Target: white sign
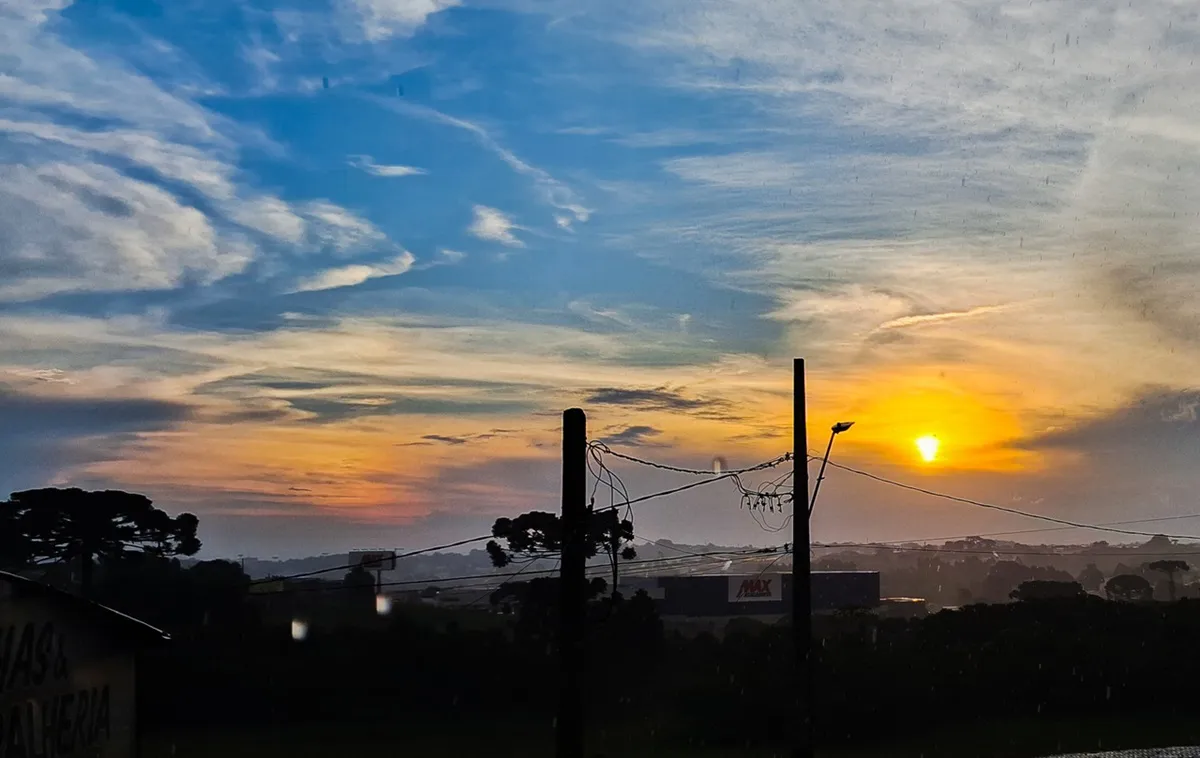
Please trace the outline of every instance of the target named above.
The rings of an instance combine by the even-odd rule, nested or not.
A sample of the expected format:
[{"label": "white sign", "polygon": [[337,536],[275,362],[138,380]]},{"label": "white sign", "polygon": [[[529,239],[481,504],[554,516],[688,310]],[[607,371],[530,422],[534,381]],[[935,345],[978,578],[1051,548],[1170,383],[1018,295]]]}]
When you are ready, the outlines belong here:
[{"label": "white sign", "polygon": [[781,579],[779,574],[763,574],[751,576],[732,576],[728,578],[728,600],[732,603],[755,602],[768,602],[779,601],[782,597]]},{"label": "white sign", "polygon": [[390,571],[395,569],[396,561],[396,555],[394,551],[358,551],[350,554],[350,565],[360,566],[369,571]]}]

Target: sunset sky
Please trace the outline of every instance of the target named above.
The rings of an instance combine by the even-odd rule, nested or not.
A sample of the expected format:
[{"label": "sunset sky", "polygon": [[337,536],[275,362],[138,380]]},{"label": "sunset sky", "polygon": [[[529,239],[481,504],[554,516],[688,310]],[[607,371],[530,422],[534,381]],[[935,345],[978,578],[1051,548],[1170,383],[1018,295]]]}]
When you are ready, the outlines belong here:
[{"label": "sunset sky", "polygon": [[[750,465],[791,449],[791,358],[809,361],[810,449],[823,450],[833,421],[857,422],[836,443],[833,460],[913,485],[1090,524],[1200,513],[1200,10],[1191,3],[1106,1],[804,0],[463,0],[0,0],[0,491],[64,485],[142,491],[167,510],[197,512],[207,555],[300,555],[368,547],[416,548],[485,533],[496,516],[558,507],[560,412],[575,405],[587,409],[591,437],[630,454],[679,466]],[[914,493],[834,469],[822,487],[813,533],[818,540],[896,540],[1035,528],[1046,524]],[[644,536],[697,543],[774,544],[724,482],[641,506],[634,521]],[[692,479],[610,460],[635,497]],[[1095,531],[1056,531],[1045,541],[1121,540]],[[1167,521],[1163,531],[1200,535],[1199,519]],[[940,442],[935,460],[924,461],[915,441],[928,434]]]}]

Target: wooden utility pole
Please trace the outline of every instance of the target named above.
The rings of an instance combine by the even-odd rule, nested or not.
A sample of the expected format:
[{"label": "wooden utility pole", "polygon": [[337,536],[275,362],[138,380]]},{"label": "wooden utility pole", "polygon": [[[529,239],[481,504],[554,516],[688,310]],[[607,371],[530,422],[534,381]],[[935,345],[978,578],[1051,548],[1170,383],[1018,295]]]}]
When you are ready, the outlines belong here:
[{"label": "wooden utility pole", "polygon": [[559,630],[560,686],[556,728],[556,758],[584,758],[584,711],[583,702],[585,613],[586,609],[586,547],[588,510],[586,493],[587,451],[586,415],[582,409],[572,408],[563,413],[562,472],[562,503],[561,520],[563,532],[560,578],[560,625]]},{"label": "wooden utility pole", "polygon": [[611,600],[613,604],[612,613],[616,611],[615,607],[618,596],[618,588],[619,574],[618,563],[621,543],[620,528],[620,519],[618,514],[614,519],[614,527],[610,543],[610,548],[612,564],[611,569],[612,584],[611,593]]},{"label": "wooden utility pole", "polygon": [[792,628],[795,652],[794,692],[795,698],[793,745],[793,758],[813,758],[812,731],[813,710],[811,584],[809,502],[805,368],[804,358],[795,358],[793,366],[793,415],[792,572]]}]

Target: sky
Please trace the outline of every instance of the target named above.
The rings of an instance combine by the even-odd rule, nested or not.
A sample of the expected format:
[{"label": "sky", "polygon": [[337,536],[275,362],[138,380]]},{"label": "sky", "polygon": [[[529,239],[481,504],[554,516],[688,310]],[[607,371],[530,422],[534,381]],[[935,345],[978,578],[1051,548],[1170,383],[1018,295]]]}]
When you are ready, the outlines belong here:
[{"label": "sky", "polygon": [[[834,445],[833,461],[915,486],[1089,524],[1200,513],[1200,204],[1200,68],[1200,8],[1185,2],[922,0],[662,0],[654,3],[581,0],[0,0],[0,492],[63,485],[141,491],[167,511],[197,513],[206,555],[301,555],[381,547],[415,548],[485,534],[496,517],[559,507],[561,411],[585,408],[590,438],[637,457],[690,468],[751,465],[792,450],[792,358],[806,358],[810,450],[821,452],[834,421],[856,422]],[[812,521],[816,540],[900,540],[1038,527],[1040,522],[906,490],[831,468]],[[750,514],[726,481],[639,505],[634,526],[644,537],[697,543],[778,545],[780,514]],[[606,460],[635,497],[696,480],[611,457]],[[1046,541],[1122,540],[1119,534],[1048,531]],[[914,441],[929,434],[940,440],[937,458],[925,462]],[[1200,535],[1200,518],[1168,521],[1172,533]],[[747,477],[749,487],[787,472],[781,468]]]}]

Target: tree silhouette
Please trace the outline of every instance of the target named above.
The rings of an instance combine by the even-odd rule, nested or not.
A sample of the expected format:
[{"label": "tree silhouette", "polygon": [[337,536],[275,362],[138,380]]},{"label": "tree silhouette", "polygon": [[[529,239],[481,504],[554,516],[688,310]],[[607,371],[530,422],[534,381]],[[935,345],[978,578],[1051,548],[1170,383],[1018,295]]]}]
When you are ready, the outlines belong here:
[{"label": "tree silhouette", "polygon": [[1095,592],[1100,590],[1104,583],[1105,577],[1102,571],[1093,563],[1089,563],[1080,573],[1076,579],[1088,592]]},{"label": "tree silhouette", "polygon": [[373,612],[377,586],[377,578],[362,565],[357,565],[344,575],[342,582],[344,590],[342,599],[350,612],[355,614]]},{"label": "tree silhouette", "polygon": [[[561,553],[563,532],[561,518],[556,514],[532,510],[513,519],[499,517],[493,525],[492,535],[507,542],[507,551],[494,539],[487,543],[486,550],[494,566],[502,568],[519,559],[529,560]],[[618,559],[631,560],[636,557],[636,550],[627,544],[633,539],[633,523],[629,520],[621,520],[616,510],[590,511],[588,515],[585,550],[586,557],[591,558],[602,552],[608,555],[612,570],[612,589],[615,598]]]},{"label": "tree silhouette", "polygon": [[1168,582],[1169,598],[1172,603],[1176,598],[1176,591],[1175,586],[1177,573],[1191,571],[1190,565],[1186,561],[1175,559],[1165,559],[1152,562],[1148,564],[1147,568],[1153,571],[1161,572],[1167,575]]},{"label": "tree silhouette", "polygon": [[[557,629],[560,594],[560,580],[556,577],[540,577],[525,581],[504,583],[489,596],[489,601],[493,607],[515,607],[516,613],[515,635],[517,639],[537,645],[548,645],[554,638]],[[606,587],[604,580],[593,576],[586,585],[587,600],[592,600],[605,591]]]},{"label": "tree silhouette", "polygon": [[1006,599],[1012,597],[1012,592],[1023,583],[1036,580],[1042,580],[1060,582],[1073,582],[1073,577],[1064,571],[1044,566],[1028,566],[1016,561],[1005,560],[993,563],[982,583],[980,593],[981,599],[990,602],[1002,602]]},{"label": "tree silhouette", "polygon": [[1153,590],[1149,581],[1143,577],[1135,574],[1120,574],[1109,579],[1105,585],[1105,591],[1108,599],[1127,602],[1143,601],[1152,599]]},{"label": "tree silhouette", "polygon": [[93,571],[96,559],[119,560],[128,550],[138,551],[159,557],[195,555],[202,545],[196,534],[199,520],[189,512],[173,517],[153,505],[151,500],[143,495],[114,490],[86,491],[79,489],[46,488],[13,493],[7,502],[0,504],[0,525],[13,530],[0,544],[5,549],[0,561],[6,567],[23,568],[35,563],[80,560],[80,584],[83,595],[90,595],[93,588]]},{"label": "tree silhouette", "polygon": [[1023,582],[1009,594],[1012,599],[1020,601],[1065,599],[1081,597],[1087,593],[1079,582],[1071,581],[1039,580],[1031,580]]}]

